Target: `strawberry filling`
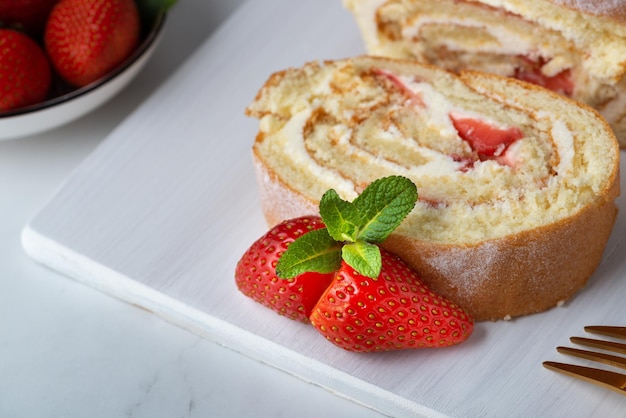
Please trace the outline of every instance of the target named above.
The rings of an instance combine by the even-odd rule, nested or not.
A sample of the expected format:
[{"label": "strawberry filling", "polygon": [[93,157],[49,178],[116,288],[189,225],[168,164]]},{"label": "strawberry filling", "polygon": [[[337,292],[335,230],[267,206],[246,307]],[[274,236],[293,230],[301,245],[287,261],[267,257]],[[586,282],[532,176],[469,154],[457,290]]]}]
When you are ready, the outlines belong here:
[{"label": "strawberry filling", "polygon": [[420,93],[413,90],[405,84],[402,80],[392,73],[378,68],[375,68],[372,70],[375,75],[383,77],[390,81],[394,87],[395,87],[403,94],[407,97],[410,102],[418,107],[426,108],[425,104]]},{"label": "strawberry filling", "polygon": [[519,128],[500,128],[489,123],[481,120],[469,117],[461,116],[451,113],[450,118],[460,137],[469,144],[471,148],[477,152],[482,157],[486,159],[503,156],[510,145],[524,136],[522,132]]},{"label": "strawberry filling", "polygon": [[527,57],[522,57],[524,64],[516,69],[514,75],[515,78],[520,80],[529,82],[543,87],[560,94],[567,96],[572,96],[574,88],[574,84],[571,77],[571,70],[568,69],[564,70],[553,76],[547,76],[542,73],[541,68],[548,62],[544,58],[540,58],[537,60],[533,60]]}]

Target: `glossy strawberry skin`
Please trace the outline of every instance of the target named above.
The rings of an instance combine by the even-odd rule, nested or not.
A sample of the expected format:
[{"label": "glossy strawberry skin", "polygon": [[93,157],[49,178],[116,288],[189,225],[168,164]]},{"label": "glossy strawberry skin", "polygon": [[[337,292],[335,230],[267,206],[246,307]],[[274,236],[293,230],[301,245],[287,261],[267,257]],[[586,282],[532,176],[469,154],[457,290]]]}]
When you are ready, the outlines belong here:
[{"label": "glossy strawberry skin", "polygon": [[397,257],[381,249],[383,264],[381,274],[375,279],[360,275],[344,262],[334,280],[312,311],[310,320],[314,327],[332,343],[348,351],[361,352],[370,352],[428,347],[433,348],[453,345],[465,341],[473,331],[473,321],[467,313],[455,304],[429,290],[417,274]]},{"label": "glossy strawberry skin", "polygon": [[44,39],[46,50],[55,69],[64,80],[73,85],[79,87],[92,83],[110,72],[132,54],[139,42],[140,22],[137,6],[133,0],[60,0],[55,6],[50,14],[45,30]]},{"label": "glossy strawberry skin", "polygon": [[243,255],[236,266],[235,279],[237,286],[242,293],[282,315],[304,323],[308,323],[311,310],[334,277],[334,273],[324,274],[312,272],[299,275],[292,279],[281,279],[277,277],[275,270],[278,260],[289,244],[302,235],[309,231],[326,227],[319,217],[307,216],[289,220],[277,225],[255,242]]},{"label": "glossy strawberry skin", "polygon": [[9,29],[0,29],[0,111],[4,111],[16,109],[41,102],[46,98],[51,84],[51,73],[50,66],[43,50],[37,43],[23,33]]}]

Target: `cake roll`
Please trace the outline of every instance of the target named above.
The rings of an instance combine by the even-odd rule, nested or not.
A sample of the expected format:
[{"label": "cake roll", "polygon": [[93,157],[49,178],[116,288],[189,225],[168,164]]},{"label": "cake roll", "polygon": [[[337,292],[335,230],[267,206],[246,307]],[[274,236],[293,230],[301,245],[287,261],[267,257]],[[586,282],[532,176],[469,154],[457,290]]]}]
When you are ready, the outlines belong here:
[{"label": "cake roll", "polygon": [[391,175],[402,175],[414,181],[420,196],[414,209],[382,246],[411,265],[432,289],[463,307],[476,321],[504,319],[544,311],[567,300],[585,285],[599,264],[616,217],[615,199],[619,193],[619,145],[610,127],[595,109],[538,86],[510,78],[474,71],[455,73],[415,61],[371,56],[360,56],[347,59],[309,63],[272,74],[246,109],[247,115],[259,119],[259,129],[252,150],[263,212],[270,227],[288,218],[318,213],[318,201],[326,190],[333,189],[345,200],[353,200],[372,180]]}]

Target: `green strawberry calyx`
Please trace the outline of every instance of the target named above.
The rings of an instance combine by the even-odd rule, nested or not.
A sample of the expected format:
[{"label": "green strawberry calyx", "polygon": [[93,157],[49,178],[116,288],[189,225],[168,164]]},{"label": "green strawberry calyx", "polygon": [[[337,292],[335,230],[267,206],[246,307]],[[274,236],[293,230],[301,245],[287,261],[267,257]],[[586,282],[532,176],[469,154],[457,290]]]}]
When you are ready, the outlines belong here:
[{"label": "green strawberry calyx", "polygon": [[389,176],[374,181],[356,198],[351,202],[344,200],[332,189],[327,191],[320,200],[319,209],[320,215],[326,227],[308,232],[291,243],[278,261],[276,271],[278,277],[284,279],[292,278],[306,272],[328,273],[339,270],[342,260],[363,275],[374,278],[379,275],[382,267],[381,254],[378,244],[384,241],[402,222],[414,207],[418,197],[417,188],[411,180],[402,176]]},{"label": "green strawberry calyx", "polygon": [[138,8],[140,15],[142,18],[142,23],[147,28],[151,28],[155,21],[159,20],[156,18],[162,18],[177,2],[177,0],[136,0],[136,4]]},{"label": "green strawberry calyx", "polygon": [[137,4],[140,9],[155,11],[166,11],[173,7],[177,0],[137,0]]}]

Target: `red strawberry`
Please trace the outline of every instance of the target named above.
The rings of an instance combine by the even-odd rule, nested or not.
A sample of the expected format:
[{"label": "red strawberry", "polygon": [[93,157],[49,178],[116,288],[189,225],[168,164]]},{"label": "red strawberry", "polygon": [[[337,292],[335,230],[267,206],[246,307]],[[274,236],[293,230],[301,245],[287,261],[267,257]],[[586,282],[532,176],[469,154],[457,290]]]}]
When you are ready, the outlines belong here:
[{"label": "red strawberry", "polygon": [[457,344],[467,339],[473,329],[473,321],[465,311],[450,301],[428,289],[416,273],[401,260],[388,252],[381,250],[382,258],[382,269],[378,277],[372,278],[361,275],[344,262],[332,284],[321,297],[314,309],[310,319],[315,328],[330,341],[336,345],[349,351],[366,352],[412,348],[447,346]]},{"label": "red strawberry", "polygon": [[301,274],[292,279],[284,280],[277,278],[275,269],[278,260],[290,243],[307,232],[325,227],[320,217],[302,217],[286,221],[276,226],[254,243],[244,254],[237,265],[235,274],[236,284],[241,292],[262,304],[289,318],[308,323],[308,317],[319,298],[333,278],[334,273],[324,274],[313,272]]},{"label": "red strawberry", "polygon": [[58,0],[0,0],[0,20],[3,24],[20,25],[27,31],[34,35],[38,35],[42,34],[47,19],[51,9]]},{"label": "red strawberry", "polygon": [[0,112],[19,108],[43,101],[47,96],[51,83],[51,73],[48,61],[42,48],[34,41],[24,34],[10,29],[0,29]]},{"label": "red strawberry", "polygon": [[50,14],[44,35],[46,49],[53,65],[63,79],[75,86],[84,86],[97,80],[107,74],[129,57],[138,45],[140,30],[140,21],[137,6],[133,0],[60,0],[55,6]]}]

